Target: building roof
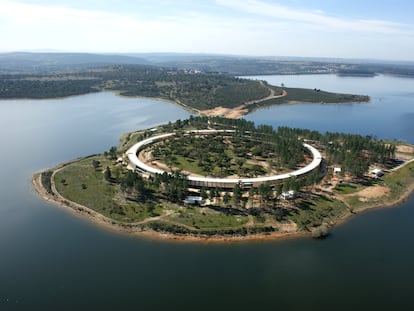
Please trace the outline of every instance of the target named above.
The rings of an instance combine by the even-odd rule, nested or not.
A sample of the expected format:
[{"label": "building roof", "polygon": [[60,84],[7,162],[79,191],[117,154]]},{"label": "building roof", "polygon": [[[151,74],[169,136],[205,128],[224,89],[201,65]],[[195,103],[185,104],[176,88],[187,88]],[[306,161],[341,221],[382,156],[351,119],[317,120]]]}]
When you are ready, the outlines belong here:
[{"label": "building roof", "polygon": [[[322,160],[322,157],[319,151],[311,145],[304,143],[303,146],[311,152],[313,159],[311,163],[304,167],[294,171],[284,174],[252,178],[215,178],[209,177],[189,176],[187,177],[188,181],[211,183],[227,184],[252,183],[260,183],[265,182],[278,181],[307,174],[317,168],[320,164]],[[141,141],[132,146],[127,152],[129,160],[132,163],[137,167],[147,172],[154,174],[164,174],[163,170],[152,167],[144,163],[138,158],[137,153],[144,148],[143,147],[154,143],[160,140],[175,136],[175,133],[168,133],[149,138]],[[185,132],[188,134],[193,133],[202,135],[205,134],[217,133],[222,132],[233,133],[235,130],[193,130]]]}]

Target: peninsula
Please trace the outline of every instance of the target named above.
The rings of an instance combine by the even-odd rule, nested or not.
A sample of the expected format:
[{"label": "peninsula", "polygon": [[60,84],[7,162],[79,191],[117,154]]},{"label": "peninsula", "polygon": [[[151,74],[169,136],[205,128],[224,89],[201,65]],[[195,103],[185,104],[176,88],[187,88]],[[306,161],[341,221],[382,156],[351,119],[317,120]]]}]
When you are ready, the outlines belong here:
[{"label": "peninsula", "polygon": [[187,240],[214,241],[250,239],[269,239],[307,235],[318,237],[326,235],[328,229],[352,215],[367,209],[394,205],[405,199],[414,188],[414,146],[394,142],[380,141],[368,136],[333,133],[322,134],[314,131],[282,127],[277,129],[264,125],[257,126],[243,119],[232,119],[214,116],[199,116],[123,135],[120,145],[102,154],[82,158],[36,174],[32,179],[35,187],[42,197],[116,230],[156,237]]}]

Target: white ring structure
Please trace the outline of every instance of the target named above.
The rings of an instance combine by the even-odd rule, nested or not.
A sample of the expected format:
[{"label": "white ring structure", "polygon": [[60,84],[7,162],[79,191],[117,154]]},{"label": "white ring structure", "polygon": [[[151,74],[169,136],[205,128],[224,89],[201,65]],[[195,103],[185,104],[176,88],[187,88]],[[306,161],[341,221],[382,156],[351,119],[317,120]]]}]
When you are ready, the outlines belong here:
[{"label": "white ring structure", "polygon": [[[190,185],[194,186],[207,187],[232,188],[237,184],[253,186],[258,186],[263,183],[274,182],[279,182],[292,177],[297,177],[305,175],[309,173],[320,166],[322,159],[322,157],[319,151],[311,145],[304,143],[303,145],[312,155],[313,159],[311,163],[304,167],[288,173],[276,175],[252,178],[220,178],[191,176],[187,176]],[[168,133],[148,138],[137,143],[127,150],[127,154],[130,164],[135,168],[151,174],[163,174],[165,171],[155,168],[144,163],[138,158],[137,154],[147,146],[176,135],[175,133]],[[223,133],[234,133],[234,130],[192,130],[185,133],[203,135],[222,132]]]}]

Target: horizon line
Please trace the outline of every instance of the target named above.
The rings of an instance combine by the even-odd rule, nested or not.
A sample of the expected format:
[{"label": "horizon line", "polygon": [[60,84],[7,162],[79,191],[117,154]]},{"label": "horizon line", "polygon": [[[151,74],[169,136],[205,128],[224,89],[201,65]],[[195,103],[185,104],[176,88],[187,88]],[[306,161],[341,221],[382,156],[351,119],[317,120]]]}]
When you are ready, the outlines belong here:
[{"label": "horizon line", "polygon": [[360,57],[351,58],[349,57],[325,56],[297,56],[275,55],[232,54],[225,53],[203,52],[176,52],[172,51],[166,52],[157,51],[149,52],[118,52],[114,51],[108,52],[101,52],[97,51],[93,52],[89,51],[71,51],[48,49],[36,49],[34,50],[20,50],[0,51],[0,54],[16,54],[20,53],[35,54],[78,54],[101,55],[122,55],[126,56],[137,55],[160,54],[169,55],[167,54],[199,56],[214,56],[247,58],[266,59],[276,58],[287,59],[314,59],[359,61],[382,62],[414,63],[414,60],[406,59],[392,59]]}]

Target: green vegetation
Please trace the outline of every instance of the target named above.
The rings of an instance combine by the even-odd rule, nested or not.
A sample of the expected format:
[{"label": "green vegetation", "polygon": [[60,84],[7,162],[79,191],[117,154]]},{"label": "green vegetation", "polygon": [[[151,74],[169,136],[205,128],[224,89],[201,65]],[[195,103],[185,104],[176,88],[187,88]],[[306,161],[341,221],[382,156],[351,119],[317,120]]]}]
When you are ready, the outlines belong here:
[{"label": "green vegetation", "polygon": [[392,194],[394,198],[398,197],[405,191],[407,191],[407,186],[414,184],[414,162],[412,162],[399,170],[386,175],[383,177],[384,185],[388,187],[392,190]]},{"label": "green vegetation", "polygon": [[307,200],[303,200],[296,205],[296,207],[289,211],[288,219],[296,223],[301,229],[310,230],[311,228],[319,226],[328,221],[328,223],[337,219],[348,211],[346,205],[342,202],[338,200],[333,199],[323,195],[319,195]]},{"label": "green vegetation", "polygon": [[224,72],[235,76],[248,75],[263,75],[328,74],[370,76],[377,74],[392,74],[402,76],[414,76],[414,65],[409,62],[400,63],[374,62],[351,63],[317,58],[300,58],[250,57],[198,54],[180,54],[170,53],[154,54],[150,53],[136,54],[134,56],[118,54],[117,55],[81,53],[37,53],[17,52],[15,53],[0,53],[0,72],[29,73],[55,73],[64,70],[75,70],[97,68],[107,65],[122,64],[153,64],[159,66],[171,68],[180,68],[188,70],[199,70],[209,72]]},{"label": "green vegetation", "polygon": [[[193,71],[184,69],[166,68],[143,65],[115,65],[101,68],[39,73],[0,74],[0,98],[33,98],[37,99],[63,97],[101,91],[113,91],[125,96],[140,96],[161,98],[177,102],[191,109],[204,110],[221,106],[229,108],[236,107],[244,103],[262,99],[270,95],[272,90],[277,94],[283,92],[281,88],[269,85],[265,82],[239,78],[227,74],[219,73]],[[339,94],[298,89],[288,89],[288,101],[324,102],[367,101],[367,97]],[[259,106],[287,102],[283,100],[261,102]],[[259,104],[251,106],[257,108]]]},{"label": "green vegetation", "polygon": [[[62,196],[69,200],[88,207],[106,216],[118,221],[127,222],[134,222],[141,221],[149,217],[159,216],[162,212],[162,207],[158,204],[150,200],[136,204],[136,198],[131,199],[124,193],[120,191],[120,186],[117,179],[112,177],[108,177],[105,173],[107,169],[103,170],[102,167],[106,167],[115,174],[119,175],[119,180],[122,180],[119,166],[114,165],[110,159],[100,155],[71,163],[56,172],[53,180],[57,190]],[[98,161],[100,163],[99,167],[95,166]]]},{"label": "green vegetation", "polygon": [[[102,170],[95,170],[91,159],[87,159],[72,163],[67,165],[60,170],[56,172],[54,180],[57,191],[63,196],[68,199],[93,209],[101,212],[105,215],[110,215],[117,210],[118,206],[113,200],[113,197],[116,192],[115,186],[110,183],[106,183],[102,182],[103,176]],[[101,156],[96,158],[102,163],[108,163],[108,160]],[[83,184],[87,187],[82,187]]]},{"label": "green vegetation", "polygon": [[[41,174],[42,186],[52,195],[53,183],[59,193],[67,200],[81,204],[105,216],[120,226],[180,234],[190,234],[196,236],[242,236],[258,233],[266,234],[279,231],[283,226],[296,224],[299,231],[326,232],[325,228],[344,216],[363,208],[393,201],[414,184],[414,162],[397,171],[386,174],[382,179],[372,178],[367,175],[367,168],[373,163],[389,167],[396,148],[394,144],[376,140],[372,137],[337,133],[320,133],[313,131],[283,127],[274,130],[271,126],[255,126],[253,122],[217,117],[189,117],[191,118],[159,126],[156,130],[147,130],[124,134],[119,147],[111,147],[108,152],[68,163],[56,170],[54,176],[50,170]],[[257,187],[235,185],[233,189],[204,188],[191,190],[186,177],[179,169],[172,173],[156,174],[145,179],[140,173],[127,170],[124,164],[117,160],[128,147],[145,138],[165,132],[177,132],[177,138],[158,145],[152,145],[153,153],[158,154],[160,161],[171,155],[188,170],[193,169],[205,170],[205,163],[213,163],[210,171],[222,174],[237,171],[246,164],[237,160],[245,160],[248,154],[264,159],[267,164],[272,160],[275,165],[288,167],[294,151],[303,155],[301,145],[305,139],[323,151],[326,162],[323,167],[341,165],[343,176],[353,181],[339,183],[331,193],[318,186],[323,176],[317,171],[302,178],[290,178],[282,184],[262,184]],[[187,130],[208,128],[216,129],[233,129],[234,133],[221,135],[197,137],[183,134]],[[389,188],[390,192],[380,197],[366,198],[360,193],[368,186],[376,185]],[[187,200],[188,196],[201,196],[202,201],[194,205]],[[289,199],[283,199],[282,193],[292,190],[296,195]],[[219,157],[226,158],[221,163]],[[224,163],[229,163],[228,169]]]},{"label": "green vegetation", "polygon": [[376,196],[369,198],[363,197],[365,198],[360,197],[358,194],[346,196],[345,200],[349,206],[352,206],[353,210],[357,211],[361,209],[365,209],[374,206],[379,206],[387,204],[387,202],[397,202],[404,194],[413,190],[414,188],[414,162],[412,162],[397,171],[391,172],[384,175],[381,179],[377,180],[375,184],[378,186],[385,187],[388,191],[381,195]]},{"label": "green vegetation", "polygon": [[238,227],[247,223],[248,219],[246,216],[238,215],[227,215],[215,210],[207,208],[185,208],[179,210],[178,213],[172,215],[165,218],[175,223],[184,225],[198,229],[214,228],[218,229]]},{"label": "green vegetation", "polygon": [[52,194],[53,194],[53,192],[51,186],[51,177],[53,172],[48,170],[49,171],[42,172],[41,175],[41,182],[43,186],[47,193]]},{"label": "green vegetation", "polygon": [[354,193],[362,189],[363,188],[359,185],[353,184],[343,184],[339,183],[334,189],[335,192],[341,194],[349,194]]},{"label": "green vegetation", "polygon": [[100,91],[97,87],[99,80],[97,79],[85,79],[61,78],[57,79],[52,77],[48,78],[43,78],[42,76],[28,77],[17,77],[13,75],[0,76],[0,98],[5,99],[24,98],[43,99],[47,98],[64,97],[76,95],[80,95]]},{"label": "green vegetation", "polygon": [[125,96],[134,96],[157,97],[179,102],[189,107],[200,109],[209,109],[217,106],[234,107],[248,101],[263,98],[270,94],[269,90],[262,82],[237,78],[225,74],[193,72],[175,69],[140,65],[120,65],[91,70],[85,70],[56,73],[30,74],[7,74],[0,75],[0,98],[47,98],[62,97],[106,90],[116,91]]},{"label": "green vegetation", "polygon": [[294,103],[338,103],[361,102],[366,102],[370,101],[369,96],[346,94],[328,92],[317,89],[289,88],[285,87],[283,88],[287,93],[287,95],[283,97],[268,100],[253,104],[248,107],[250,111],[263,107],[267,106]]},{"label": "green vegetation", "polygon": [[411,63],[400,64],[394,63],[395,64],[381,62],[375,63],[350,63],[317,59],[287,59],[283,58],[263,57],[258,58],[250,57],[212,56],[214,55],[207,56],[187,55],[180,58],[171,56],[169,60],[162,62],[162,66],[170,66],[178,68],[189,68],[195,70],[202,70],[214,72],[225,72],[236,76],[251,75],[282,75],[325,74],[354,75],[367,77],[371,77],[377,74],[389,74],[401,76],[414,76],[414,65]]},{"label": "green vegetation", "polygon": [[167,222],[161,221],[159,222],[149,222],[143,225],[143,229],[148,229],[163,233],[168,233],[184,235],[200,236],[204,237],[215,236],[221,236],[219,237],[228,236],[234,237],[237,236],[245,236],[257,234],[269,234],[273,232],[277,232],[279,230],[271,226],[253,226],[249,227],[245,226],[236,228],[212,229],[193,229],[174,224]]},{"label": "green vegetation", "polygon": [[[270,132],[263,128],[259,128],[248,135],[239,132],[204,135],[191,134],[187,135],[178,135],[168,140],[162,142],[152,147],[152,155],[155,159],[167,164],[168,166],[184,170],[203,175],[207,175],[219,177],[234,175],[242,177],[254,177],[271,173],[295,169],[299,164],[304,162],[303,148],[301,143],[295,135],[280,135],[276,132]],[[262,139],[263,134],[267,137]]]}]

